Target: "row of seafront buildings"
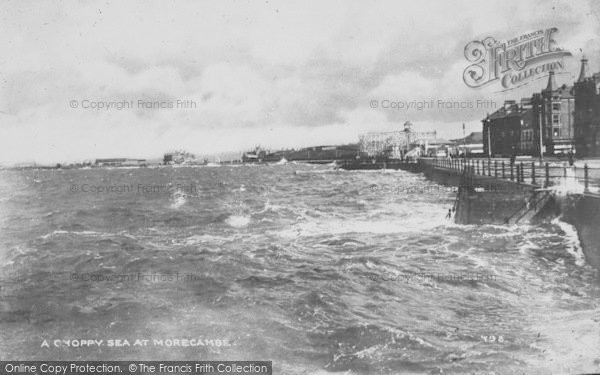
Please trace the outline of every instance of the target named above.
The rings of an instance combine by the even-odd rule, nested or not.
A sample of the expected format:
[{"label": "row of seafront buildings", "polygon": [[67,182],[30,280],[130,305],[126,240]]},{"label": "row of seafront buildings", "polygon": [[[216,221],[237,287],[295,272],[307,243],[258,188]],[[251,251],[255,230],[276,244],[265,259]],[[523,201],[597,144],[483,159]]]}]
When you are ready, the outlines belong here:
[{"label": "row of seafront buildings", "polygon": [[370,158],[374,158],[381,157],[385,159],[403,159],[408,156],[412,157],[424,155],[437,157],[442,156],[457,156],[461,155],[470,156],[479,156],[483,155],[482,133],[476,132],[469,135],[464,138],[449,140],[437,137],[437,131],[427,131],[421,132],[413,131],[411,122],[407,121],[404,125],[404,131],[382,132],[374,132],[361,135],[359,144],[361,154],[365,155]]},{"label": "row of seafront buildings", "polygon": [[540,155],[540,146],[543,153],[549,155],[574,154],[578,157],[600,157],[600,73],[589,75],[586,57],[581,60],[581,69],[577,81],[571,86],[557,86],[554,72],[550,72],[546,88],[540,93],[535,93],[529,98],[524,98],[519,102],[507,99],[502,107],[482,120],[483,128],[484,154],[490,156]]}]

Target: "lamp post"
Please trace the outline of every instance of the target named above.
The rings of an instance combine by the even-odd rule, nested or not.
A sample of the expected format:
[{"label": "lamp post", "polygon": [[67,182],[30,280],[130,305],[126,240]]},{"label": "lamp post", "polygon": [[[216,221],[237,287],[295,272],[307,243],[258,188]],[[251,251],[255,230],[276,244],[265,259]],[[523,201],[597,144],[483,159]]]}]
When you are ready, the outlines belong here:
[{"label": "lamp post", "polygon": [[488,158],[491,159],[492,152],[491,151],[491,122],[488,115],[488,117],[486,120],[487,127],[488,153]]},{"label": "lamp post", "polygon": [[406,121],[404,124],[404,128],[406,144],[406,152],[408,153],[410,150],[410,146],[411,142],[410,135],[412,131],[411,128],[412,125],[410,121]]},{"label": "lamp post", "polygon": [[463,150],[464,160],[466,164],[466,144],[465,127],[465,123],[462,124],[463,136]]},{"label": "lamp post", "polygon": [[540,165],[544,164],[543,163],[543,137],[542,116],[542,110],[541,105],[538,104],[538,112],[539,132],[539,153]]}]

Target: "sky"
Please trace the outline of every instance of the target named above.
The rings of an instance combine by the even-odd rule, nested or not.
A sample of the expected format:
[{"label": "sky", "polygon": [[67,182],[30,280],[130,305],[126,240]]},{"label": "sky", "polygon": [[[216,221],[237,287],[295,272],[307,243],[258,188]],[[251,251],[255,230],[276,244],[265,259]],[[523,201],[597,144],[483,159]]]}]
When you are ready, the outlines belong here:
[{"label": "sky", "polygon": [[[408,120],[416,131],[436,130],[441,138],[461,138],[463,122],[467,132],[481,131],[481,119],[495,108],[460,109],[440,103],[490,101],[498,107],[506,100],[529,96],[546,85],[546,79],[533,80],[519,89],[501,93],[499,83],[473,89],[463,82],[463,72],[469,64],[463,51],[469,42],[492,36],[502,42],[539,29],[557,27],[556,43],[573,55],[564,59],[565,71],[557,76],[558,84],[572,84],[578,75],[582,50],[587,55],[591,72],[600,71],[600,6],[593,1],[500,1],[488,4],[481,1],[246,1],[50,1],[0,1],[0,164],[73,162],[111,157],[158,158],[165,152],[181,149],[201,155],[248,150],[256,146],[274,149],[357,142],[361,133],[402,129]],[[388,108],[391,102],[434,101],[435,107],[422,109]]]}]

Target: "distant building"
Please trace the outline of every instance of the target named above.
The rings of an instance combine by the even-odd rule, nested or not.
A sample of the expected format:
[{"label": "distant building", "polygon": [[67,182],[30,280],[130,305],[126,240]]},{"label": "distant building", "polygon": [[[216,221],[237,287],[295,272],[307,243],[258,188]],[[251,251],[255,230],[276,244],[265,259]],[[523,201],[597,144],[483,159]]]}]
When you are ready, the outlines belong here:
[{"label": "distant building", "polygon": [[517,149],[519,155],[536,155],[539,151],[539,143],[534,142],[537,139],[536,124],[534,112],[531,98],[523,98],[521,101],[520,111],[521,119],[521,124],[519,140]]},{"label": "distant building", "polygon": [[600,156],[600,73],[589,76],[587,69],[587,59],[583,57],[581,63],[581,69],[579,77],[574,86],[575,107],[574,112],[574,139],[576,154],[581,157],[589,157]]},{"label": "distant building", "polygon": [[146,159],[139,159],[117,158],[109,158],[107,159],[96,159],[94,165],[97,166],[118,166],[116,167],[123,166],[146,166]]},{"label": "distant building", "polygon": [[564,85],[559,87],[555,82],[554,72],[550,71],[548,79],[548,84],[542,92],[533,94],[531,98],[522,98],[520,104],[513,100],[505,101],[504,106],[482,120],[483,124],[483,132],[484,154],[493,156],[540,155],[540,129],[541,127],[542,149],[545,154],[565,154],[573,151],[575,138],[574,123],[575,99],[573,87]]},{"label": "distant building", "polygon": [[517,148],[521,134],[521,107],[513,100],[506,100],[503,106],[483,120],[483,131],[484,155],[499,156],[507,157],[517,153]]},{"label": "distant building", "polygon": [[175,151],[164,154],[163,160],[163,164],[167,165],[168,164],[191,164],[196,162],[196,157],[194,154],[181,150],[179,151]]},{"label": "distant building", "polygon": [[558,87],[555,80],[554,72],[550,70],[549,74],[547,87],[539,94],[534,95],[532,99],[533,116],[538,129],[540,118],[542,123],[543,138],[543,146],[545,146],[545,153],[552,154],[565,154],[573,150],[574,140],[574,120],[575,100],[573,87],[564,85]]},{"label": "distant building", "polygon": [[435,138],[437,139],[426,140],[426,147],[423,147],[426,155],[436,157],[446,157],[451,155],[453,147],[455,144],[454,142],[441,138]]},{"label": "distant building", "polygon": [[472,132],[467,136],[463,138],[456,139],[450,140],[454,145],[451,154],[455,156],[462,155],[466,152],[467,155],[472,156],[482,156],[484,152],[483,136],[483,132]]},{"label": "distant building", "polygon": [[243,153],[242,158],[242,162],[246,163],[263,162],[267,154],[267,152],[259,147],[256,147],[254,151],[251,151]]},{"label": "distant building", "polygon": [[416,132],[412,130],[412,124],[407,121],[404,125],[404,130],[400,131],[386,132],[373,132],[364,134],[359,137],[360,152],[370,157],[376,157],[380,156],[390,158],[401,159],[406,152],[411,148],[411,145],[425,145],[431,142],[435,142],[437,135],[436,131],[430,132]]}]

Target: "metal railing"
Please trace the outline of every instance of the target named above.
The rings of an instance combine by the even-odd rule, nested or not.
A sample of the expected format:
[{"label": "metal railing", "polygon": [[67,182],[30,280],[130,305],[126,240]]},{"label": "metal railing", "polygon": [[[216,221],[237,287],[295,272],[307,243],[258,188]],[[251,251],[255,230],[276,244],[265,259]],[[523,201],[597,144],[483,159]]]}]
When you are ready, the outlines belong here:
[{"label": "metal railing", "polygon": [[462,174],[467,168],[472,175],[509,180],[519,184],[529,184],[544,188],[564,184],[565,189],[579,190],[583,189],[583,193],[598,193],[600,185],[600,168],[590,168],[586,162],[583,167],[570,166],[565,162],[557,162],[540,164],[532,161],[517,161],[513,163],[502,159],[475,159],[441,158],[424,158],[419,158],[419,162],[440,169],[454,170]]}]

